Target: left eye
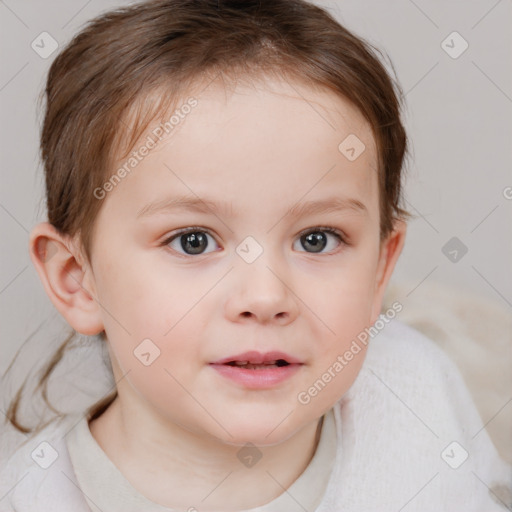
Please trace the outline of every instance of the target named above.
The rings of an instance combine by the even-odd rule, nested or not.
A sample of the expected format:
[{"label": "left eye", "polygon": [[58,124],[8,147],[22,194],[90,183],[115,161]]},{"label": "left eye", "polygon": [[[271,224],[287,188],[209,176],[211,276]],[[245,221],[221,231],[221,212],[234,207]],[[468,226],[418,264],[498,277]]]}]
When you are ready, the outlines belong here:
[{"label": "left eye", "polygon": [[170,245],[175,251],[179,252],[176,246],[173,247],[173,244],[177,244],[187,255],[196,255],[205,253],[205,250],[211,245],[208,240],[209,238],[215,242],[212,236],[207,232],[195,229],[175,234],[164,242],[165,245]]},{"label": "left eye", "polygon": [[303,247],[311,249],[312,250],[305,252],[318,253],[323,251],[327,246],[329,241],[327,236],[337,239],[337,242],[332,249],[325,252],[329,252],[343,243],[344,241],[341,235],[335,230],[331,228],[317,228],[314,230],[310,230],[302,234],[297,241],[299,241]]}]

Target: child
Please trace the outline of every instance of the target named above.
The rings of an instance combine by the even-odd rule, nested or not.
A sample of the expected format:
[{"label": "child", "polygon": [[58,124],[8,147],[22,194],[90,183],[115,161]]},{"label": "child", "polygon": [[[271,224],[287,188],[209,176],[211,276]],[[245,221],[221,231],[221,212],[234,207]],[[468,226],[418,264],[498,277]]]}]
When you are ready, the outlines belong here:
[{"label": "child", "polygon": [[[152,0],[108,13],[90,23],[55,60],[49,72],[41,144],[46,176],[48,221],[34,227],[30,237],[30,254],[45,289],[56,308],[76,332],[98,337],[108,348],[116,389],[79,416],[65,417],[35,431],[4,465],[0,496],[1,510],[32,511],[396,511],[506,511],[500,492],[510,483],[510,468],[498,457],[456,368],[431,341],[396,319],[403,306],[398,302],[382,313],[382,298],[405,241],[407,212],[401,208],[401,172],[407,140],[400,118],[400,92],[370,47],[320,9],[302,0]],[[6,414],[11,424],[28,433],[18,416],[19,394]],[[48,367],[42,387],[68,345],[68,339]]]}]

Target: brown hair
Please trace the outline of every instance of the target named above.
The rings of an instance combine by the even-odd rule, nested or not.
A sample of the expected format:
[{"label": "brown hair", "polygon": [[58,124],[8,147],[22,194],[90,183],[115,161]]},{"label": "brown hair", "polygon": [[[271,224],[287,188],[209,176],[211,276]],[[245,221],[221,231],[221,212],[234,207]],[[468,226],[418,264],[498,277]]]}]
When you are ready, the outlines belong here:
[{"label": "brown hair", "polygon": [[[376,55],[381,52],[343,27],[326,11],[303,0],[151,0],[109,12],[91,21],[60,53],[51,65],[46,84],[46,108],[41,137],[41,151],[46,180],[46,197],[49,222],[62,234],[78,238],[84,253],[90,262],[93,227],[102,203],[92,192],[103,185],[120,155],[127,156],[130,150],[152,121],[168,112],[198,84],[206,84],[220,75],[229,87],[246,78],[262,78],[273,75],[302,82],[313,88],[327,89],[348,100],[359,109],[371,126],[377,145],[381,240],[391,233],[395,219],[410,217],[409,213],[400,207],[402,167],[407,150],[407,137],[399,115],[403,96],[399,84],[392,80]],[[67,350],[72,336],[68,336],[44,370],[38,385],[48,406],[46,391],[50,375]],[[7,419],[22,432],[35,431],[19,424],[17,415],[22,388],[7,409]],[[87,410],[92,417],[98,416],[116,397],[116,391]]]}]

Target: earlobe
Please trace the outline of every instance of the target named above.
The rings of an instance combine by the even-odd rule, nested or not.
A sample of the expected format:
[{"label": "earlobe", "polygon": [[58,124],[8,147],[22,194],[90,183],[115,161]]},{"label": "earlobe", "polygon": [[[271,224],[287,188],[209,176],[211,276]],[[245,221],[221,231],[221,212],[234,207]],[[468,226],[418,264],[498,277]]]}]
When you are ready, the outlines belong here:
[{"label": "earlobe", "polygon": [[[77,332],[87,335],[94,335],[100,333],[104,329],[99,305],[95,297],[94,283],[90,269],[78,248],[69,237],[61,234],[50,223],[44,222],[34,227],[30,235],[29,244],[30,256],[47,294],[54,305],[67,321]],[[86,274],[91,276],[91,279],[85,280]]]},{"label": "earlobe", "polygon": [[375,286],[372,311],[371,316],[371,325],[375,322],[381,312],[382,300],[388,283],[390,279],[398,259],[402,251],[405,241],[407,226],[406,222],[402,220],[397,220],[391,233],[381,246],[375,281]]}]

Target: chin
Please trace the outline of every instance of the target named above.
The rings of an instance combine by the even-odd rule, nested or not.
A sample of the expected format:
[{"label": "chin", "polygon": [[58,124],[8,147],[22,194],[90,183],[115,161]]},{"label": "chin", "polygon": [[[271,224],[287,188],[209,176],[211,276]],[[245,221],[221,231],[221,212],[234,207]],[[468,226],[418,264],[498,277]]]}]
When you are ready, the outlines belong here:
[{"label": "chin", "polygon": [[234,446],[242,447],[250,443],[254,445],[263,447],[279,444],[291,437],[300,427],[299,425],[292,426],[281,418],[272,421],[267,419],[258,421],[248,421],[247,418],[242,418],[236,423],[232,421],[223,423],[223,425],[228,432],[223,429],[216,429],[216,437],[226,444]]}]

